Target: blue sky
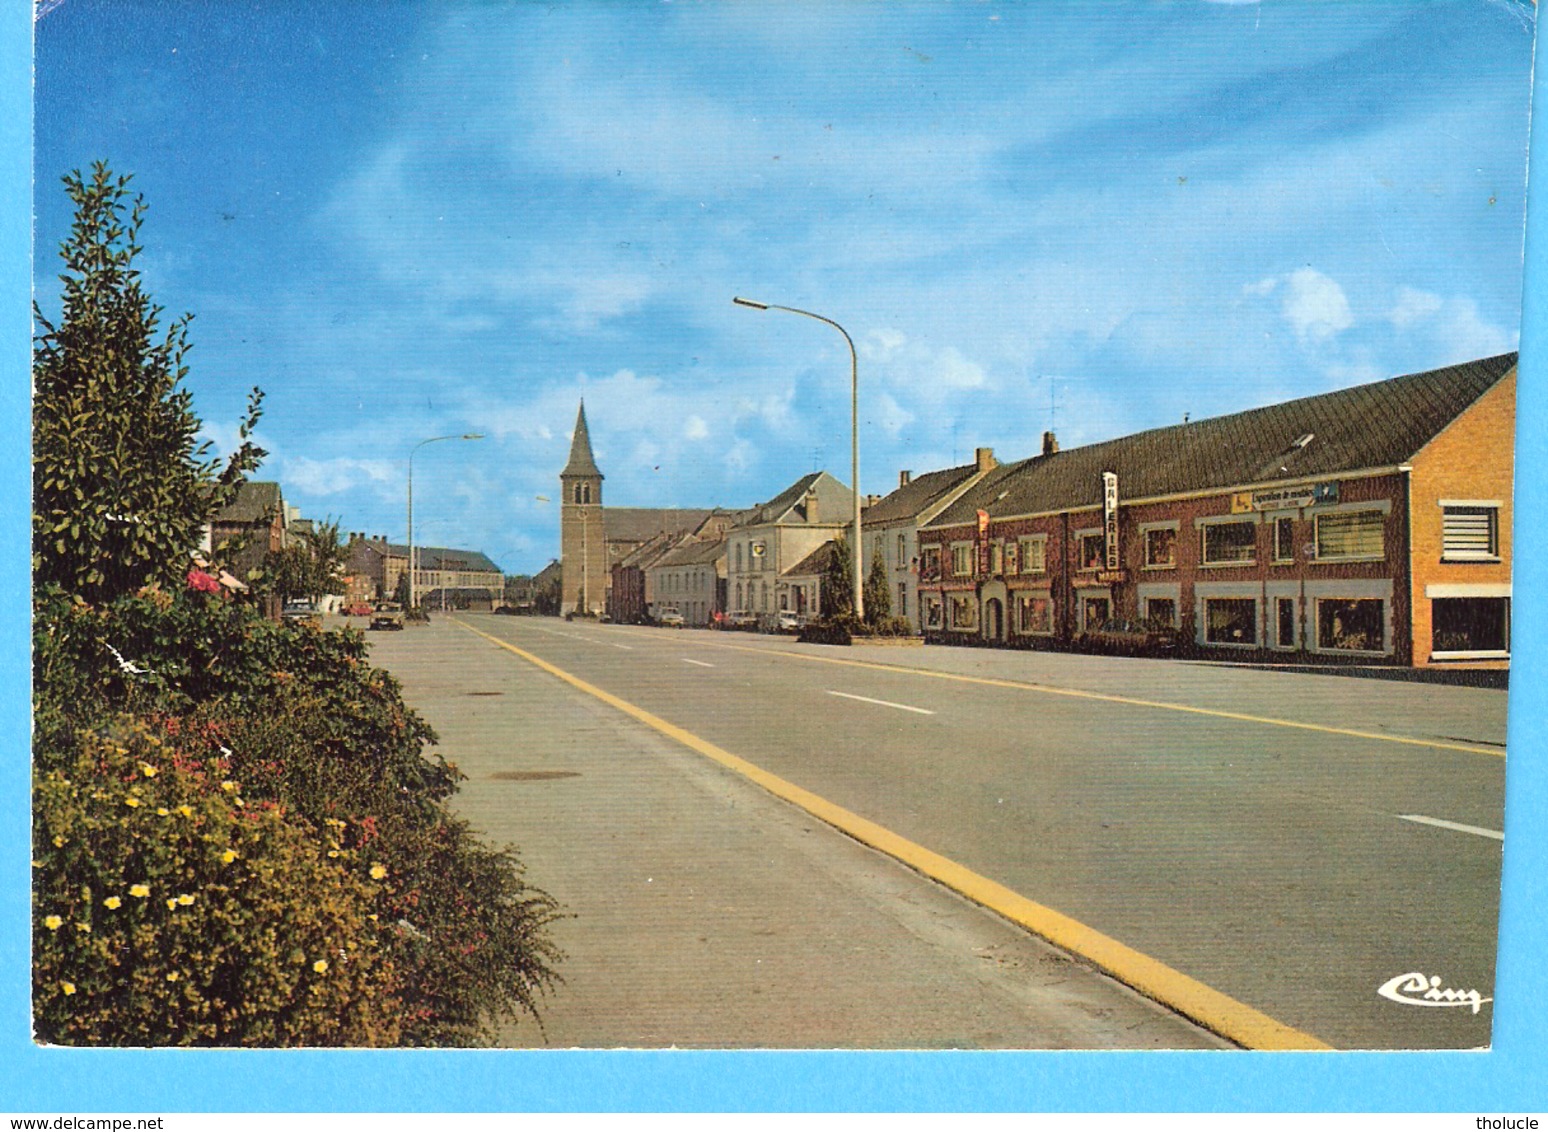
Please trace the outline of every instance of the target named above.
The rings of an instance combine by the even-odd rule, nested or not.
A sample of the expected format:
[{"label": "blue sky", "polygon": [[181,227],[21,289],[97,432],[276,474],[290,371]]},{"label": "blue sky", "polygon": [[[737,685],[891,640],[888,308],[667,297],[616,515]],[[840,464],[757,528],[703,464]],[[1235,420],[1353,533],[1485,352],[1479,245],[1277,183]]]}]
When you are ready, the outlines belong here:
[{"label": "blue sky", "polygon": [[1509,0],[1444,3],[937,3],[681,4],[140,3],[63,0],[36,25],[37,288],[44,311],[57,308],[54,251],[70,220],[58,176],[100,158],[133,175],[149,204],[143,267],[157,302],[195,315],[189,384],[212,440],[229,445],[249,386],[266,390],[265,470],[308,515],[403,539],[406,455],[422,437],[478,431],[485,441],[426,447],[415,460],[417,539],[484,550],[509,572],[537,570],[558,552],[557,486],[581,395],[611,505],[751,505],[819,465],[848,480],[848,356],[837,333],[811,320],[733,307],[733,294],[819,311],[845,324],[860,348],[863,490],[884,494],[904,467],[918,472],[966,461],[980,444],[1007,460],[1030,454],[1050,426],[1066,446],[1514,349],[1518,338],[1532,8]]}]

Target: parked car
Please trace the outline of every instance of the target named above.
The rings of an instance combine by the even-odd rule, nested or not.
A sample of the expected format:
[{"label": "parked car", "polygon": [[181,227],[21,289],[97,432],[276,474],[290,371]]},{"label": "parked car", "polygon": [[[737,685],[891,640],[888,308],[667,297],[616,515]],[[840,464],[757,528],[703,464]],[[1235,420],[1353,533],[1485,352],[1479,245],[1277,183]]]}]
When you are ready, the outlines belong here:
[{"label": "parked car", "polygon": [[368,627],[373,630],[382,630],[393,629],[400,630],[404,628],[404,613],[400,604],[395,602],[381,602],[376,605]]},{"label": "parked car", "polygon": [[1077,640],[1081,647],[1097,651],[1132,654],[1154,654],[1175,651],[1179,642],[1179,631],[1170,626],[1146,621],[1112,619],[1084,632]]},{"label": "parked car", "polygon": [[321,625],[321,616],[313,602],[287,602],[282,612],[282,620],[288,624],[306,624]]},{"label": "parked car", "polygon": [[756,629],[758,621],[756,615],[750,612],[730,612],[725,615],[722,624],[723,628],[733,630],[751,630]]},{"label": "parked car", "polygon": [[356,602],[347,604],[343,607],[342,612],[345,616],[370,616],[373,611],[371,605],[365,602]]},{"label": "parked car", "polygon": [[685,621],[683,616],[677,608],[666,608],[659,613],[656,618],[657,624],[666,627],[680,628],[684,627]]},{"label": "parked car", "polygon": [[802,619],[795,612],[783,611],[778,614],[776,624],[776,631],[782,633],[798,633],[802,626]]}]

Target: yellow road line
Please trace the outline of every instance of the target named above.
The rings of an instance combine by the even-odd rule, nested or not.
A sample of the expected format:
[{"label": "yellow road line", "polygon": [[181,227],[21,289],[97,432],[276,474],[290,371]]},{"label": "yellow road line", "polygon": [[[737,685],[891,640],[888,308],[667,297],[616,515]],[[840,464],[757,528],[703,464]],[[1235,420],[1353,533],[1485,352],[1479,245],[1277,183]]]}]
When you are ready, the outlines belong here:
[{"label": "yellow road line", "polygon": [[762,655],[773,655],[811,662],[854,667],[1059,696],[1200,715],[1256,724],[1289,728],[1383,742],[1505,757],[1505,750],[1467,744],[1391,735],[1167,702],[1018,681],[976,676],[876,662],[796,653],[788,650],[737,645],[715,642],[711,647],[747,652]]},{"label": "yellow road line", "polygon": [[1114,976],[1128,986],[1246,1048],[1266,1050],[1328,1050],[1332,1047],[1212,988],[1072,918],[1029,899],[992,880],[759,767],[512,644],[457,620],[460,626],[700,754],[748,778],[777,797],[794,804],[851,837],[882,852]]}]

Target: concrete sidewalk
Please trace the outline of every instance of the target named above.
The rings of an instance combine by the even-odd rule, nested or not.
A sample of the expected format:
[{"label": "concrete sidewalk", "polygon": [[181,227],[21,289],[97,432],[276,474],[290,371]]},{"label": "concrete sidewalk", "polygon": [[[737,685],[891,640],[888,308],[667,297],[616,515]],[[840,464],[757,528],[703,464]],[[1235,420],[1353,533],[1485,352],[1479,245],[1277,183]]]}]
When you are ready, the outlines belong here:
[{"label": "concrete sidewalk", "polygon": [[517,845],[531,883],[556,897],[570,916],[554,927],[564,981],[543,1004],[543,1027],[526,1021],[503,1032],[499,1044],[512,1047],[909,1048],[1220,1048],[1227,1044],[935,884],[439,616],[429,628],[371,635],[373,661],[401,679],[407,700],[439,731],[442,751],[468,775],[455,807],[493,843]]}]

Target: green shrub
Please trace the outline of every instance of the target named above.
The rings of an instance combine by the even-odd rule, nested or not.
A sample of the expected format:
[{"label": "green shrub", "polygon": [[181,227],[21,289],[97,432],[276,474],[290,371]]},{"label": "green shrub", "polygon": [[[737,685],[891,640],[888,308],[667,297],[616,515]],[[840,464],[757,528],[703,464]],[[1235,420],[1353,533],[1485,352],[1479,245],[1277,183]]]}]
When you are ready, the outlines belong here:
[{"label": "green shrub", "polygon": [[332,859],[308,833],[287,823],[277,809],[248,801],[217,765],[202,765],[143,724],[121,718],[49,759],[52,769],[34,774],[33,990],[35,1035],[39,1041],[62,1044],[179,1045],[384,1045],[400,1041],[399,976],[382,948],[378,913],[385,892],[363,855]]}]

